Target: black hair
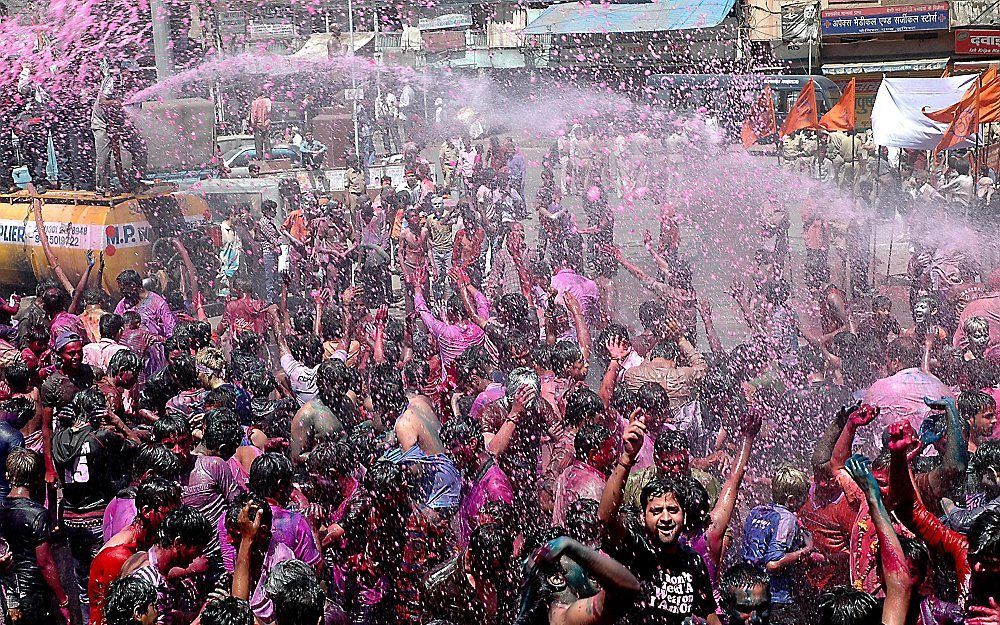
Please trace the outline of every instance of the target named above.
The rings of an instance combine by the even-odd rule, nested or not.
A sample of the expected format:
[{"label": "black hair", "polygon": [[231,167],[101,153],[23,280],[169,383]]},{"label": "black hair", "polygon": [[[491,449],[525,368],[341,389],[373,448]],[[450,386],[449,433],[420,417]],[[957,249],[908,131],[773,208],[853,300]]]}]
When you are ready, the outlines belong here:
[{"label": "black hair", "polygon": [[274,391],[276,382],[273,374],[269,371],[263,368],[256,368],[248,371],[243,379],[244,387],[253,399],[265,399]]},{"label": "black hair", "polygon": [[654,451],[654,455],[658,456],[673,453],[682,453],[689,454],[690,450],[690,445],[688,440],[684,433],[676,430],[666,430],[657,434],[653,447]]},{"label": "black hair", "polygon": [[132,269],[126,269],[117,275],[116,282],[121,286],[128,285],[141,288],[142,284],[142,280],[138,272]]},{"label": "black hair", "polygon": [[994,439],[989,439],[982,442],[977,449],[972,455],[969,461],[969,465],[979,479],[988,470],[992,469],[998,473],[998,477],[1000,477],[1000,440]]},{"label": "black hair", "polygon": [[108,363],[108,373],[112,376],[116,376],[123,372],[131,372],[138,374],[143,368],[143,362],[140,356],[130,349],[120,349],[111,358]]},{"label": "black hair", "polygon": [[470,535],[466,554],[470,571],[474,576],[480,579],[502,580],[508,564],[513,559],[514,549],[514,534],[497,523],[486,523],[475,528]]},{"label": "black hair", "polygon": [[996,402],[993,397],[989,394],[980,390],[964,390],[959,393],[957,404],[959,414],[965,419],[973,419],[978,413],[987,408],[994,412],[996,408]]},{"label": "black hair", "polygon": [[659,478],[651,481],[640,491],[640,507],[644,511],[650,499],[672,494],[676,498],[682,509],[687,510],[689,506],[689,489],[683,480],[679,480],[671,478]]},{"label": "black hair", "polygon": [[650,350],[649,355],[650,358],[661,358],[667,360],[676,360],[680,355],[680,349],[677,341],[666,339],[658,341]]},{"label": "black hair", "polygon": [[345,400],[345,396],[351,389],[352,376],[349,369],[341,359],[332,358],[322,362],[317,370],[316,381],[319,399],[327,406],[332,409],[336,407],[338,403]]},{"label": "black hair", "polygon": [[143,579],[131,576],[127,576],[112,581],[106,594],[104,608],[104,622],[108,625],[136,625],[136,614],[144,615],[156,601],[157,595],[156,587]]},{"label": "black hair", "polygon": [[838,586],[824,592],[820,595],[819,611],[819,625],[881,625],[881,609],[880,602],[871,594],[849,586]]},{"label": "black hair", "polygon": [[490,363],[490,357],[485,347],[479,345],[475,345],[465,349],[454,362],[455,366],[457,380],[462,383],[468,383],[474,375],[488,379],[490,375],[491,368]]},{"label": "black hair", "polygon": [[212,330],[209,322],[201,320],[197,320],[190,323],[191,328],[190,331],[194,349],[200,349],[212,346]]},{"label": "black hair", "polygon": [[564,375],[567,369],[584,357],[578,344],[572,341],[566,340],[559,340],[553,347],[551,355],[551,362],[552,370],[558,375]]},{"label": "black hair", "polygon": [[607,349],[607,345],[610,339],[617,339],[627,344],[630,340],[629,330],[621,324],[614,323],[608,325],[599,335],[593,346],[594,355],[602,361],[607,362],[610,360],[610,355]]},{"label": "black hair", "polygon": [[904,368],[913,368],[919,366],[921,358],[921,348],[916,342],[906,338],[897,338],[888,345],[886,352],[886,356],[887,360],[900,362]]},{"label": "black hair", "polygon": [[158,534],[158,543],[160,547],[168,548],[176,541],[189,546],[203,548],[208,545],[215,530],[205,515],[192,507],[184,505],[168,513],[161,524]]},{"label": "black hair", "polygon": [[575,455],[578,460],[585,461],[593,451],[599,450],[604,443],[611,435],[610,431],[604,425],[593,423],[586,423],[579,429],[574,438],[574,447]]},{"label": "black hair", "polygon": [[217,418],[209,419],[207,415],[217,411],[213,410],[206,414],[205,423],[205,428],[202,442],[206,449],[217,454],[226,461],[233,456],[243,440],[244,436],[244,430],[236,421],[225,418]]},{"label": "black hair", "polygon": [[100,317],[98,326],[102,338],[117,338],[124,326],[124,319],[119,315],[113,314],[105,314]]},{"label": "black hair", "polygon": [[293,357],[307,367],[312,368],[319,366],[323,360],[323,346],[320,338],[312,334],[305,334],[305,335],[294,337],[289,342],[289,348]]},{"label": "black hair", "polygon": [[246,600],[230,596],[210,599],[204,607],[199,618],[202,625],[254,625],[254,615],[249,604]]},{"label": "black hair", "polygon": [[4,367],[4,378],[7,382],[12,392],[19,393],[25,393],[31,388],[32,372],[19,354],[15,358]]},{"label": "black hair", "polygon": [[191,430],[187,420],[179,415],[173,414],[168,414],[156,421],[152,427],[152,432],[154,440],[161,442],[166,439],[181,436],[191,436]]},{"label": "black hair", "polygon": [[654,382],[645,382],[636,390],[636,403],[646,411],[655,413],[668,411],[670,408],[670,400],[669,395],[666,390],[661,385]]},{"label": "black hair", "polygon": [[483,435],[482,430],[478,423],[465,419],[452,419],[447,422],[441,427],[440,434],[440,438],[445,449],[449,449],[457,443],[469,444],[472,440],[478,440],[481,448],[483,445]]},{"label": "black hair", "polygon": [[190,354],[180,354],[169,362],[168,368],[173,378],[180,388],[184,390],[198,388],[201,384],[198,376],[196,360],[194,356]]},{"label": "black hair", "polygon": [[232,502],[228,504],[225,515],[225,524],[230,527],[238,527],[240,512],[249,504],[261,511],[261,526],[270,528],[273,521],[273,512],[266,498],[254,492],[242,492]]},{"label": "black hair", "polygon": [[379,460],[373,464],[365,477],[365,485],[368,491],[377,499],[391,495],[407,487],[406,476],[404,470],[400,465],[384,460]]},{"label": "black hair", "polygon": [[108,408],[107,402],[107,398],[101,390],[95,387],[91,387],[78,392],[73,398],[70,405],[77,421],[85,420],[96,427],[106,417]]},{"label": "black hair", "polygon": [[0,418],[9,425],[15,429],[21,430],[35,415],[35,404],[26,397],[14,397],[0,402]]},{"label": "black hair", "polygon": [[738,589],[747,589],[759,586],[765,588],[770,594],[770,578],[765,572],[745,562],[740,562],[726,570],[721,576],[719,582],[719,589],[721,593],[723,604],[731,606],[734,602],[734,591]]},{"label": "black hair", "polygon": [[576,386],[564,395],[565,411],[564,423],[571,427],[578,427],[584,423],[593,422],[598,415],[604,412],[605,408],[603,401],[598,394],[586,386]]},{"label": "black hair", "polygon": [[1000,558],[1000,510],[993,508],[986,508],[974,521],[967,535],[969,547],[968,551],[969,559],[977,561],[988,558]]},{"label": "black hair", "polygon": [[166,506],[179,506],[181,502],[181,490],[179,484],[159,476],[152,476],[136,488],[134,501],[136,509],[141,512],[145,508],[152,508],[156,509]]},{"label": "black hair", "polygon": [[280,501],[290,493],[292,486],[292,464],[288,457],[278,453],[270,452],[258,456],[251,465],[249,474],[248,487],[250,491],[264,497],[275,499]]},{"label": "black hair", "polygon": [[235,411],[238,396],[234,386],[228,384],[224,384],[207,392],[202,403],[206,408],[211,407],[217,409],[226,409]]},{"label": "black hair", "polygon": [[44,291],[40,298],[43,308],[50,313],[54,313],[58,311],[65,311],[67,307],[67,292],[61,288],[49,288]]},{"label": "black hair", "polygon": [[646,331],[653,331],[656,326],[669,316],[664,304],[657,300],[650,300],[640,305],[638,311],[638,317],[641,324]]},{"label": "black hair", "polygon": [[309,473],[319,475],[331,475],[329,474],[350,475],[355,465],[354,458],[355,454],[350,444],[343,440],[323,442],[312,450],[307,460],[307,466]]},{"label": "black hair", "polygon": [[178,479],[182,470],[181,464],[177,457],[165,447],[159,444],[149,444],[140,448],[133,459],[132,468],[132,477],[139,478],[147,474],[173,481]]},{"label": "black hair", "polygon": [[311,567],[300,560],[288,560],[277,563],[271,571],[265,583],[265,592],[274,604],[274,612],[277,625],[311,625],[318,623],[324,612],[325,594]]}]

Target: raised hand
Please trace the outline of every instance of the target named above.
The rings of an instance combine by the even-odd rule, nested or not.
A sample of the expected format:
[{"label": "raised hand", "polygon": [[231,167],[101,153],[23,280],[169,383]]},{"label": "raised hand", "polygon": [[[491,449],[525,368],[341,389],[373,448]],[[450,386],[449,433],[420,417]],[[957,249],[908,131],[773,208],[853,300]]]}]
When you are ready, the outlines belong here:
[{"label": "raised hand", "polygon": [[607,340],[606,347],[611,359],[619,361],[627,357],[631,351],[631,347],[628,342],[619,337],[613,336]]},{"label": "raised hand", "polygon": [[878,407],[865,404],[862,404],[859,408],[855,410],[850,414],[849,419],[850,423],[857,427],[863,427],[873,422],[878,417],[880,410]]},{"label": "raised hand", "polygon": [[928,407],[935,410],[947,411],[948,409],[957,410],[955,399],[950,397],[945,396],[945,397],[938,398],[924,397],[923,400]]},{"label": "raised hand", "polygon": [[889,439],[888,444],[890,451],[894,453],[905,453],[909,456],[915,449],[919,450],[920,444],[916,431],[908,421],[901,421],[889,425],[887,430]]},{"label": "raised hand", "polygon": [[976,615],[965,619],[966,625],[1000,625],[1000,607],[994,597],[989,597],[989,605],[985,606],[972,605],[967,608],[969,613]]},{"label": "raised hand", "polygon": [[845,464],[845,469],[862,490],[868,493],[877,491],[878,485],[872,472],[870,460],[862,455],[855,454],[848,459]]},{"label": "raised hand", "polygon": [[534,387],[526,384],[521,386],[515,391],[510,412],[510,416],[516,419],[525,413],[528,407],[534,404],[537,394]]},{"label": "raised hand", "polygon": [[643,410],[637,407],[630,416],[629,424],[623,435],[623,449],[622,460],[630,466],[634,465],[636,459],[642,447],[646,429]]}]

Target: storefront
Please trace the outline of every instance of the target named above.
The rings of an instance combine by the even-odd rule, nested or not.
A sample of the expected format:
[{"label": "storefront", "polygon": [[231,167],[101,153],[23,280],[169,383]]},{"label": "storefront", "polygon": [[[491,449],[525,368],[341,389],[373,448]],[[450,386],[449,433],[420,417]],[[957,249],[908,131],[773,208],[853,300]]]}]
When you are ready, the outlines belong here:
[{"label": "storefront", "polygon": [[865,129],[870,127],[870,113],[883,77],[939,77],[948,70],[954,47],[953,35],[949,30],[949,4],[945,2],[921,5],[877,6],[827,9],[821,12],[820,27],[822,38],[822,73],[844,88],[853,77],[856,81],[855,98],[858,128]]}]

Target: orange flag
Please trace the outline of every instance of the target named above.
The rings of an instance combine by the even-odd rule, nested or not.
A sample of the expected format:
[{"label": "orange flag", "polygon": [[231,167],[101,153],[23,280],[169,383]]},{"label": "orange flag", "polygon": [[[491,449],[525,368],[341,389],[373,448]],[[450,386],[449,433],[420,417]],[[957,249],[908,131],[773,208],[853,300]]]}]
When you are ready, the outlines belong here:
[{"label": "orange flag", "polygon": [[980,95],[983,84],[983,76],[980,76],[966,92],[955,106],[954,113],[947,129],[934,151],[941,151],[950,149],[966,141],[970,135],[977,133],[981,122],[980,117],[981,110],[980,103]]},{"label": "orange flag", "polygon": [[855,97],[856,79],[852,78],[837,104],[833,107],[820,119],[819,124],[828,131],[849,131],[855,129],[856,115]]},{"label": "orange flag", "polygon": [[798,130],[819,128],[814,82],[811,78],[802,89],[780,128],[780,136],[785,137]]},{"label": "orange flag", "polygon": [[774,103],[770,86],[766,85],[750,109],[741,128],[741,137],[744,148],[749,148],[763,138],[773,134],[777,131]]},{"label": "orange flag", "polygon": [[[980,79],[981,85],[979,89],[980,123],[991,123],[1000,121],[1000,79],[996,66],[992,66]],[[957,103],[946,108],[936,111],[923,113],[929,118],[940,123],[952,123],[959,103]]]}]

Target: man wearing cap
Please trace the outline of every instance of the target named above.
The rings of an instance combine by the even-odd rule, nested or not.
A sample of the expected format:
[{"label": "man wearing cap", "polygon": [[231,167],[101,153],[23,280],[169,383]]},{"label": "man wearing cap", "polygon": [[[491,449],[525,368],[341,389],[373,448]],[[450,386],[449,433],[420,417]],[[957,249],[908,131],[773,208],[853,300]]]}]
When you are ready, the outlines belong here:
[{"label": "man wearing cap", "polygon": [[53,343],[54,352],[57,356],[56,365],[41,386],[43,448],[46,467],[46,481],[54,484],[55,472],[52,457],[53,418],[64,408],[68,406],[78,392],[94,386],[103,375],[101,371],[83,362],[83,338],[75,332],[67,331],[57,335]]}]

